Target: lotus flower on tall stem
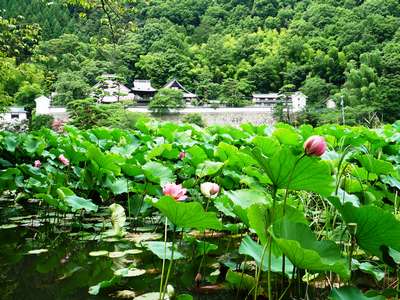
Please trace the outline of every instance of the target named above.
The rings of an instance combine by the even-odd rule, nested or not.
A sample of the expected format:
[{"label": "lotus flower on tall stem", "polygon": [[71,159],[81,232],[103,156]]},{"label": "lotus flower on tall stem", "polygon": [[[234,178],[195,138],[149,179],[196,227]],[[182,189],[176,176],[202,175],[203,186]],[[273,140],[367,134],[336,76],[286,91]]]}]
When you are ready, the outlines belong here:
[{"label": "lotus flower on tall stem", "polygon": [[309,156],[320,156],[324,154],[327,148],[325,139],[321,136],[319,136],[313,135],[315,136],[310,136],[305,142],[303,146],[304,148],[305,154]]},{"label": "lotus flower on tall stem", "polygon": [[178,156],[179,159],[182,160],[186,157],[186,153],[187,152],[181,151]]},{"label": "lotus flower on tall stem", "polygon": [[210,182],[205,182],[200,185],[200,189],[203,195],[208,198],[216,198],[220,190],[220,188],[218,184]]},{"label": "lotus flower on tall stem", "polygon": [[41,161],[39,160],[35,160],[34,163],[34,167],[36,168],[40,168],[41,166]]},{"label": "lotus flower on tall stem", "polygon": [[66,166],[69,166],[70,162],[62,153],[58,158],[61,163]]},{"label": "lotus flower on tall stem", "polygon": [[177,201],[183,201],[187,199],[187,195],[186,194],[187,190],[184,188],[183,188],[181,184],[169,183],[168,183],[163,186],[163,193],[164,195],[169,196],[173,198]]}]

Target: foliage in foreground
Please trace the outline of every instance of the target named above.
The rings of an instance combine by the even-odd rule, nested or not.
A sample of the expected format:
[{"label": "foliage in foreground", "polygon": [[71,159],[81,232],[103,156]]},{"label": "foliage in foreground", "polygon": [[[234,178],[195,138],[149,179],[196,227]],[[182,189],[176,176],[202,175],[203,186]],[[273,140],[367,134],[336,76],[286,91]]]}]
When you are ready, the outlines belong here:
[{"label": "foliage in foreground", "polygon": [[[400,160],[400,124],[388,125],[376,130],[359,127],[328,125],[317,128],[305,125],[296,129],[284,124],[277,124],[275,128],[245,124],[238,128],[214,126],[203,129],[195,125],[138,121],[135,130],[97,128],[85,131],[66,126],[62,135],[47,129],[27,134],[0,133],[0,190],[16,193],[16,201],[22,204],[32,198],[38,199],[44,204],[63,212],[78,211],[88,214],[96,213],[99,204],[118,203],[127,208],[129,217],[160,216],[159,223],[166,218],[165,227],[174,237],[181,229],[187,232],[194,228],[205,233],[211,230],[223,234],[240,232],[244,235],[240,245],[231,245],[225,252],[237,252],[241,255],[233,259],[235,263],[225,263],[229,268],[225,278],[232,287],[246,290],[255,296],[266,295],[277,300],[301,279],[315,289],[327,281],[331,284],[355,284],[355,273],[360,272],[377,282],[381,288],[364,296],[359,290],[349,287],[331,290],[331,299],[351,299],[355,295],[367,298],[375,292],[376,299],[381,299],[380,294],[394,295],[400,248],[400,229],[398,195],[400,184],[399,164]],[[170,238],[168,243],[150,241],[142,244],[163,260],[170,260],[169,270],[174,260],[190,261],[181,244]],[[303,142],[312,135],[324,136],[328,143],[328,151],[321,157],[304,155]],[[174,182],[181,183],[188,198],[178,202],[163,194],[162,186]],[[119,223],[121,209],[113,204],[113,223],[120,236],[124,234],[125,219]],[[221,190],[206,194],[199,186],[206,182],[217,183]],[[207,256],[206,248],[218,247],[203,240],[196,242],[203,251],[200,255]],[[165,285],[160,286],[160,292],[165,293],[169,272],[166,271]],[[248,268],[249,259],[254,262],[256,269]],[[383,282],[382,272],[388,280]],[[207,279],[212,275],[202,274]],[[99,293],[100,285],[94,290]]]}]

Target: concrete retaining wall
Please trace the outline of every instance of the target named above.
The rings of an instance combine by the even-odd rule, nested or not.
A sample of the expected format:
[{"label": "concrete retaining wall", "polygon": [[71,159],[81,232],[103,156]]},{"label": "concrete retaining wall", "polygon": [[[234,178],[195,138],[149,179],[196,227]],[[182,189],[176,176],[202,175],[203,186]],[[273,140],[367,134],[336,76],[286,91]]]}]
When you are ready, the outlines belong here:
[{"label": "concrete retaining wall", "polygon": [[[186,108],[177,112],[171,112],[170,114],[164,115],[158,118],[167,121],[178,122],[186,115],[192,113],[199,113],[207,125],[227,125],[238,126],[243,123],[252,123],[256,125],[264,124],[273,125],[273,115],[270,108],[262,107],[245,107],[243,108],[215,108],[217,109],[209,108]],[[145,113],[149,114],[150,112],[145,108],[128,108],[128,111],[135,112]]]}]

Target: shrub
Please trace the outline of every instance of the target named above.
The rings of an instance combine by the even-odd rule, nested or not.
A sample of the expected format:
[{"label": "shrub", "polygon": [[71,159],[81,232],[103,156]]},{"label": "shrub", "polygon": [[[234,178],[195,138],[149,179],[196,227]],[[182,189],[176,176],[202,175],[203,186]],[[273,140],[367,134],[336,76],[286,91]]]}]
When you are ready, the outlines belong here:
[{"label": "shrub", "polygon": [[158,92],[150,102],[149,104],[149,108],[153,113],[161,115],[168,113],[172,109],[179,109],[184,107],[185,103],[183,97],[183,93],[179,90],[167,88],[162,88]]},{"label": "shrub", "polygon": [[30,129],[33,130],[39,130],[44,127],[45,128],[51,128],[54,120],[54,117],[51,115],[36,115],[32,120]]},{"label": "shrub", "polygon": [[121,128],[125,129],[127,128],[134,129],[138,119],[144,115],[141,113],[128,112],[121,103],[109,104],[98,104],[91,98],[72,101],[67,106],[71,119],[70,124],[82,129],[86,129],[98,126]]},{"label": "shrub", "polygon": [[182,122],[187,123],[195,124],[201,127],[205,127],[206,125],[203,119],[202,118],[201,114],[197,113],[191,113],[186,115],[182,118]]}]

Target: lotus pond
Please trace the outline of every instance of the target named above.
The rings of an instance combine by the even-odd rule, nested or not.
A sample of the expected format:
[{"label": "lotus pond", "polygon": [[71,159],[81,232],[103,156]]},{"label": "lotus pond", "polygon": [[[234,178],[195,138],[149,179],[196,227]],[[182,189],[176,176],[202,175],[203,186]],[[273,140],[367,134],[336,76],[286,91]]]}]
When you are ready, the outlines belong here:
[{"label": "lotus pond", "polygon": [[285,124],[278,124],[273,127],[244,124],[239,128],[215,126],[204,129],[196,126],[141,120],[133,131],[99,128],[83,131],[66,126],[61,134],[47,129],[35,132],[18,134],[7,132],[0,132],[0,299],[179,299],[344,299],[399,299],[400,223],[398,191],[400,187],[400,123],[373,129],[332,125],[315,128],[305,125],[295,128]]}]

